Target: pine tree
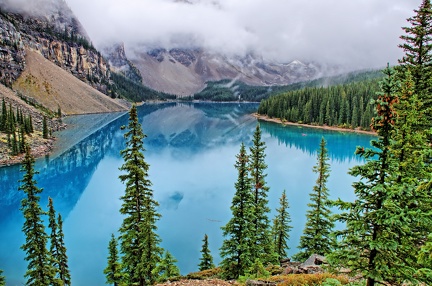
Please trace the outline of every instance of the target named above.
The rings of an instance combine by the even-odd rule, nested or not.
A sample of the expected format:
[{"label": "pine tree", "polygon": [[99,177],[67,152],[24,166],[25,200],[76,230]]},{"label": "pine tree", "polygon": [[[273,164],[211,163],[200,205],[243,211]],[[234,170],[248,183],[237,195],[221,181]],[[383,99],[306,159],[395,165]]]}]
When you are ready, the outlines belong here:
[{"label": "pine tree", "polygon": [[325,255],[331,252],[334,247],[335,242],[331,235],[334,225],[330,208],[330,202],[328,198],[329,194],[326,184],[329,176],[330,170],[328,154],[326,147],[326,141],[322,138],[317,158],[317,164],[313,169],[314,172],[318,174],[318,178],[311,194],[310,195],[310,202],[308,205],[307,220],[303,234],[300,238],[300,243],[299,247],[301,251],[295,255],[295,259],[299,261],[303,261],[308,258],[313,254]]},{"label": "pine tree", "polygon": [[[391,174],[397,174],[397,166],[395,158],[391,151],[392,137],[394,137],[396,112],[394,106],[398,99],[396,93],[398,89],[398,83],[395,78],[395,72],[387,67],[384,71],[385,77],[382,82],[381,87],[382,91],[376,101],[377,115],[372,121],[373,127],[377,132],[379,138],[370,142],[374,148],[366,149],[358,147],[355,153],[365,158],[366,163],[360,166],[356,166],[351,169],[350,174],[361,179],[353,184],[354,190],[357,197],[354,202],[343,202],[339,199],[336,203],[344,212],[336,216],[339,220],[346,223],[346,229],[337,232],[341,239],[340,247],[330,255],[330,261],[336,262],[337,265],[348,265],[354,271],[360,271],[367,280],[367,286],[372,286],[377,283],[393,280],[395,275],[394,271],[403,266],[403,257],[398,257],[398,240],[404,238],[398,236],[397,228],[400,208],[393,201],[395,196]],[[400,196],[399,200],[404,199]]]},{"label": "pine tree", "polygon": [[157,266],[155,270],[159,278],[158,279],[159,282],[162,282],[174,277],[179,276],[180,276],[180,271],[178,267],[175,264],[177,261],[172,255],[169,251],[165,251],[164,255]]},{"label": "pine tree", "polygon": [[119,230],[120,235],[122,258],[122,264],[129,280],[129,284],[136,284],[141,286],[153,284],[157,280],[154,270],[160,259],[160,255],[162,251],[159,245],[160,239],[156,232],[157,228],[156,223],[160,217],[155,208],[159,205],[153,198],[153,192],[151,189],[151,182],[148,178],[149,165],[145,162],[143,142],[145,136],[139,123],[136,106],[134,104],[130,111],[128,129],[124,136],[126,140],[126,148],[120,152],[125,162],[119,169],[125,173],[119,176],[120,180],[126,184],[125,194],[122,197],[123,202],[120,211],[125,217]]},{"label": "pine tree", "polygon": [[8,116],[7,109],[4,97],[2,100],[2,111],[0,121],[0,131],[6,131],[7,125],[7,118]]},{"label": "pine tree", "polygon": [[57,116],[59,119],[60,124],[62,121],[62,112],[60,106],[58,106],[57,115]]},{"label": "pine tree", "polygon": [[0,269],[0,286],[5,286],[6,284],[6,280],[4,275],[3,274],[3,270]]},{"label": "pine tree", "polygon": [[25,130],[24,125],[20,125],[19,134],[19,145],[18,147],[19,153],[24,153],[25,151]]},{"label": "pine tree", "polygon": [[53,268],[56,270],[55,285],[71,285],[71,279],[68,267],[68,259],[66,253],[66,248],[64,244],[64,237],[62,229],[62,221],[60,213],[56,219],[56,213],[53,204],[52,198],[49,198],[48,210],[49,222],[48,226],[51,230],[50,239],[50,249],[52,264]]},{"label": "pine tree", "polygon": [[284,190],[280,199],[280,208],[276,209],[277,213],[273,221],[273,236],[274,240],[275,250],[278,255],[279,259],[286,258],[287,256],[287,250],[289,250],[288,241],[290,237],[289,233],[293,227],[289,224],[291,223],[291,218],[289,212],[288,213],[289,205],[288,200],[286,196],[286,191]]},{"label": "pine tree", "polygon": [[39,204],[40,198],[38,195],[43,191],[36,186],[34,175],[38,173],[34,169],[34,159],[30,152],[30,147],[26,145],[26,154],[21,169],[24,173],[23,179],[19,181],[23,184],[18,188],[26,193],[26,197],[21,201],[21,209],[24,215],[25,221],[22,230],[26,237],[26,242],[20,247],[26,254],[25,260],[29,262],[25,276],[27,279],[27,285],[51,285],[54,279],[55,270],[50,263],[50,256],[46,246],[48,238],[45,232],[42,216],[44,213]]},{"label": "pine tree", "polygon": [[432,103],[431,99],[432,89],[430,82],[432,75],[432,10],[430,0],[423,0],[418,10],[413,11],[417,14],[407,20],[411,27],[403,27],[405,34],[400,37],[404,42],[403,44],[399,45],[405,53],[404,57],[399,61],[401,65],[397,69],[402,71],[401,76],[408,68],[411,72],[414,80],[414,93],[418,95],[425,105],[427,109],[431,108]]},{"label": "pine tree", "polygon": [[237,160],[235,166],[238,172],[238,178],[235,187],[236,191],[233,198],[231,207],[232,217],[226,225],[222,227],[224,239],[220,252],[222,258],[221,267],[226,278],[233,279],[237,279],[240,275],[244,275],[245,271],[252,265],[255,254],[251,253],[253,245],[251,244],[255,241],[252,237],[254,233],[253,221],[255,220],[253,213],[253,208],[254,199],[251,190],[251,181],[248,170],[248,158],[245,146],[242,142],[239,154],[236,156]]},{"label": "pine tree", "polygon": [[45,115],[43,118],[43,137],[44,139],[48,139],[49,137],[49,132],[48,128],[47,119]]},{"label": "pine tree", "polygon": [[32,119],[31,115],[29,115],[29,124],[30,130],[29,128],[30,132],[31,133],[35,132],[34,131]]},{"label": "pine tree", "polygon": [[[57,248],[58,250],[57,231],[57,225],[56,216],[53,204],[52,198],[50,197],[49,196],[48,213],[49,219],[49,223],[48,227],[49,227],[51,231],[50,238],[50,242],[51,264],[53,268],[54,268],[56,272],[56,277],[58,273],[58,260],[57,262],[58,253]],[[59,281],[55,278],[55,285],[61,285],[61,282]]]},{"label": "pine tree", "polygon": [[122,267],[119,261],[119,256],[117,246],[117,240],[114,235],[115,234],[112,234],[111,239],[109,243],[108,249],[109,251],[108,262],[107,266],[104,270],[104,273],[106,277],[106,284],[114,284],[112,285],[117,286],[121,285],[122,279],[123,281]]},{"label": "pine tree", "polygon": [[413,269],[425,268],[429,267],[417,263],[417,256],[418,248],[423,246],[428,236],[432,231],[432,219],[430,215],[432,208],[432,190],[429,183],[432,182],[430,158],[432,153],[429,138],[430,132],[412,132],[419,123],[426,126],[423,104],[414,92],[414,83],[408,70],[401,78],[403,79],[398,96],[398,102],[394,105],[398,115],[395,121],[395,133],[393,137],[391,150],[394,155],[397,166],[397,172],[391,174],[393,183],[391,183],[392,195],[389,199],[392,205],[392,216],[400,218],[397,227],[392,228],[399,238],[398,243],[398,256],[403,262],[398,264],[397,271],[392,273],[392,279],[396,281],[410,280],[415,277],[424,282],[432,280],[414,274]]},{"label": "pine tree", "polygon": [[19,143],[16,136],[16,132],[14,131],[12,135],[12,149],[11,154],[14,156],[18,155],[19,151]]},{"label": "pine tree", "polygon": [[66,249],[64,239],[63,226],[63,222],[61,214],[58,214],[57,219],[58,232],[57,236],[58,244],[58,256],[57,260],[59,264],[59,277],[62,282],[63,280],[63,285],[71,285],[71,278],[69,269],[68,264],[68,258],[66,253]]},{"label": "pine tree", "polygon": [[253,226],[254,230],[252,252],[254,256],[253,261],[257,258],[261,260],[265,264],[276,262],[277,258],[272,247],[273,246],[271,238],[271,228],[268,216],[270,209],[268,206],[268,194],[269,188],[266,184],[265,179],[266,176],[265,171],[267,167],[264,160],[265,158],[265,142],[262,141],[261,136],[261,130],[259,125],[257,123],[253,138],[253,144],[250,148],[249,169],[252,182],[253,206],[253,213],[254,217]]},{"label": "pine tree", "polygon": [[203,240],[202,250],[201,248],[202,257],[200,258],[200,262],[198,266],[200,271],[207,270],[215,267],[215,265],[213,263],[213,258],[209,250],[208,237],[206,233]]}]

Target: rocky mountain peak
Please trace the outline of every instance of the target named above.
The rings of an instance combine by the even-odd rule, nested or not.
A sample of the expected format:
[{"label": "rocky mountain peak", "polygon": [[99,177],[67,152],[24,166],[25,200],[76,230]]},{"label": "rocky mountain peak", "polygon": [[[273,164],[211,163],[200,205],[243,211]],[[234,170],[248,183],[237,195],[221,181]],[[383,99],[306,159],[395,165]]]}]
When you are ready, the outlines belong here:
[{"label": "rocky mountain peak", "polygon": [[266,61],[260,56],[255,54],[250,53],[243,56],[229,56],[214,52],[210,52],[199,48],[186,48],[178,47],[167,50],[163,48],[150,49],[145,52],[145,48],[133,50],[134,54],[132,61],[142,75],[144,84],[156,90],[178,95],[183,96],[187,96],[195,93],[203,89],[208,81],[216,81],[228,79],[234,79],[250,85],[264,86],[279,85],[284,85],[300,81],[310,80],[319,77],[322,73],[322,67],[316,64],[310,63],[306,63],[296,60],[286,63],[274,63]]}]

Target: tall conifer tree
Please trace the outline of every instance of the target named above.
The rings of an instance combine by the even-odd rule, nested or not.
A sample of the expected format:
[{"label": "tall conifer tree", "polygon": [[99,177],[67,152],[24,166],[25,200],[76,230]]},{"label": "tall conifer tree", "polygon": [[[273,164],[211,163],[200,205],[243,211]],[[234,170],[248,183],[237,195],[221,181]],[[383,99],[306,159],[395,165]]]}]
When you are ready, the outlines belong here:
[{"label": "tall conifer tree", "polygon": [[154,270],[159,262],[162,250],[159,246],[160,239],[156,232],[157,228],[156,223],[159,219],[160,215],[156,210],[158,204],[153,197],[153,192],[151,188],[151,182],[148,178],[149,165],[145,162],[143,141],[145,136],[142,130],[141,125],[138,121],[137,108],[133,105],[129,114],[129,122],[127,127],[128,131],[124,135],[126,142],[126,148],[120,152],[125,162],[119,169],[125,173],[119,176],[120,180],[126,184],[125,194],[122,197],[123,202],[120,211],[125,217],[119,231],[120,235],[122,258],[122,264],[129,280],[128,284],[136,284],[141,286],[153,284],[157,278]]},{"label": "tall conifer tree", "polygon": [[60,279],[63,283],[63,285],[71,285],[71,277],[68,264],[68,258],[66,253],[66,249],[64,239],[63,226],[63,222],[61,214],[58,214],[57,218],[58,234],[57,232],[58,248],[58,258],[57,258],[59,265],[59,277]]},{"label": "tall conifer tree", "polygon": [[117,239],[115,237],[113,233],[108,247],[109,253],[107,266],[104,270],[104,272],[106,279],[106,283],[108,284],[112,284],[115,286],[120,286],[123,279],[122,268],[120,261],[119,263],[119,256],[117,247],[118,247]]},{"label": "tall conifer tree", "polygon": [[254,134],[252,144],[250,148],[249,164],[248,165],[252,182],[253,210],[254,219],[253,224],[254,232],[252,245],[253,261],[257,258],[261,260],[264,264],[272,263],[276,262],[277,257],[272,246],[270,221],[268,216],[270,209],[268,206],[268,194],[269,188],[266,184],[265,178],[267,175],[265,171],[267,167],[265,163],[265,152],[266,146],[261,137],[261,130],[259,124],[257,124]]},{"label": "tall conifer tree", "polygon": [[66,252],[66,248],[64,244],[64,237],[62,229],[62,219],[60,213],[56,218],[56,213],[53,204],[52,198],[49,198],[48,211],[49,221],[49,225],[48,225],[51,230],[50,241],[50,251],[51,255],[52,265],[56,271],[56,285],[71,285],[71,279],[69,270],[68,265],[68,258]]},{"label": "tall conifer tree", "polygon": [[27,144],[25,157],[21,169],[24,173],[19,189],[25,192],[26,196],[21,202],[21,209],[24,215],[25,221],[22,230],[26,237],[26,242],[20,247],[26,252],[25,260],[29,262],[25,276],[27,279],[26,285],[52,285],[54,280],[55,271],[50,262],[50,256],[46,246],[48,238],[42,219],[43,211],[39,204],[40,198],[38,195],[42,192],[42,189],[38,188],[34,179],[34,175],[38,173],[34,169],[34,158],[30,152],[30,148]]},{"label": "tall conifer tree", "polygon": [[356,153],[366,159],[366,164],[359,166],[355,166],[349,173],[361,179],[353,184],[355,193],[357,197],[355,201],[349,203],[339,200],[337,204],[344,212],[338,216],[340,221],[346,222],[346,229],[338,232],[341,237],[340,248],[330,255],[330,261],[337,261],[339,265],[349,266],[352,270],[361,272],[367,280],[367,286],[372,286],[378,283],[386,282],[395,283],[402,283],[406,278],[399,280],[401,274],[409,270],[403,255],[405,240],[401,235],[408,230],[409,226],[398,222],[404,212],[400,207],[400,201],[404,199],[400,192],[401,188],[394,183],[394,174],[397,174],[398,162],[392,150],[392,145],[395,132],[395,125],[396,113],[394,105],[398,101],[397,92],[399,87],[393,70],[388,67],[384,71],[385,77],[382,82],[379,96],[375,104],[377,109],[377,115],[373,120],[373,128],[377,131],[378,139],[371,141],[373,149],[357,148]]},{"label": "tall conifer tree", "polygon": [[244,275],[246,270],[253,264],[254,260],[255,254],[251,253],[253,249],[253,242],[255,241],[252,237],[254,233],[253,223],[255,219],[253,213],[254,205],[254,199],[251,190],[251,181],[248,170],[248,158],[245,146],[242,142],[239,154],[236,156],[237,160],[235,166],[238,172],[238,178],[235,187],[236,191],[233,198],[231,207],[232,217],[226,225],[222,228],[225,239],[220,250],[220,255],[222,258],[221,267],[227,279],[237,279],[240,275]]},{"label": "tall conifer tree", "polygon": [[3,274],[3,270],[0,269],[0,286],[5,286],[6,284],[6,280]]},{"label": "tall conifer tree", "polygon": [[275,250],[278,255],[279,259],[287,258],[287,250],[289,250],[288,241],[290,237],[289,233],[293,227],[289,224],[291,223],[291,218],[289,212],[288,213],[289,205],[288,200],[286,195],[286,191],[284,190],[281,196],[280,201],[280,208],[276,209],[277,213],[273,221],[273,235]]},{"label": "tall conifer tree", "polygon": [[401,39],[405,42],[399,45],[404,51],[406,55],[399,61],[401,65],[397,68],[402,71],[401,76],[408,69],[411,71],[414,82],[414,93],[418,95],[428,109],[432,107],[432,100],[431,96],[432,92],[432,87],[430,82],[432,77],[432,10],[430,0],[423,0],[419,8],[413,12],[417,13],[414,16],[407,19],[410,25],[407,27],[402,27],[406,34],[401,36]]},{"label": "tall conifer tree", "polygon": [[334,225],[330,208],[329,194],[326,186],[330,171],[330,167],[328,163],[329,158],[326,147],[326,142],[324,138],[322,138],[317,158],[317,165],[313,167],[313,171],[318,174],[318,177],[316,183],[310,196],[310,203],[308,204],[307,219],[306,225],[303,234],[300,238],[300,243],[299,247],[301,251],[295,255],[295,259],[299,261],[303,261],[313,254],[325,255],[331,252],[334,247],[335,242],[331,235]]},{"label": "tall conifer tree", "polygon": [[207,270],[215,267],[215,265],[213,263],[213,258],[210,252],[207,233],[205,234],[201,251],[202,255],[200,259],[200,262],[198,266],[200,271]]},{"label": "tall conifer tree", "polygon": [[7,125],[7,116],[8,118],[6,103],[5,104],[5,100],[3,97],[2,102],[2,111],[0,121],[0,131],[6,131]]},{"label": "tall conifer tree", "polygon": [[43,127],[42,125],[43,131],[42,129],[43,133],[43,137],[44,139],[48,139],[49,137],[49,132],[48,128],[47,119],[45,115],[43,118]]}]

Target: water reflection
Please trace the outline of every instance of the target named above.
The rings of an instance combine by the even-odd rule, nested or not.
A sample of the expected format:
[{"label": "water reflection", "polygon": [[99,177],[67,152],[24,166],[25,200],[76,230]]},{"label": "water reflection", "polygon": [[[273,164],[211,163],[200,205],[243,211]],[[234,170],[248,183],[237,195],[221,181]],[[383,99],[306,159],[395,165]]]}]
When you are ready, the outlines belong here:
[{"label": "water reflection", "polygon": [[279,143],[291,148],[297,148],[302,151],[311,155],[315,154],[317,147],[320,144],[321,138],[325,138],[327,142],[327,146],[329,156],[332,160],[341,161],[359,159],[354,155],[355,149],[351,146],[369,146],[369,142],[375,137],[372,135],[362,134],[339,131],[335,131],[306,127],[276,124],[270,122],[260,121],[260,125],[263,131],[268,133],[273,137],[277,139]]},{"label": "water reflection", "polygon": [[[219,262],[218,252],[223,240],[220,228],[226,223],[231,215],[229,208],[234,191],[236,172],[233,166],[241,142],[250,145],[257,119],[249,115],[257,109],[257,104],[215,103],[165,103],[141,105],[138,109],[139,119],[147,136],[145,140],[146,159],[150,165],[150,177],[162,217],[159,224],[159,232],[163,241],[162,245],[176,256],[183,274],[197,270],[203,234],[209,234],[210,248],[215,258],[215,264]],[[65,218],[64,229],[69,255],[73,284],[78,285],[102,285],[105,281],[103,270],[106,264],[107,246],[111,233],[115,233],[119,227],[122,219],[118,212],[121,203],[119,199],[124,187],[118,180],[119,168],[123,162],[119,153],[125,146],[121,126],[127,124],[128,114],[106,114],[67,118],[70,128],[58,135],[60,148],[49,157],[37,160],[36,169],[41,173],[35,177],[39,187],[45,188],[40,202],[45,208],[48,196],[53,197],[55,207]],[[267,143],[268,184],[270,188],[269,198],[272,215],[278,204],[281,191],[286,188],[289,197],[294,227],[290,244],[293,253],[304,224],[304,215],[309,193],[316,179],[311,170],[316,161],[316,151],[323,136],[327,139],[332,171],[329,183],[331,196],[351,199],[350,185],[353,179],[345,173],[358,159],[354,157],[355,145],[369,145],[370,136],[340,133],[307,128],[287,127],[262,121],[263,138]],[[23,195],[18,189],[21,174],[18,166],[0,168],[0,237],[0,268],[4,269],[9,285],[22,284],[26,266],[20,246],[24,239],[21,229],[23,220],[19,207]]]}]

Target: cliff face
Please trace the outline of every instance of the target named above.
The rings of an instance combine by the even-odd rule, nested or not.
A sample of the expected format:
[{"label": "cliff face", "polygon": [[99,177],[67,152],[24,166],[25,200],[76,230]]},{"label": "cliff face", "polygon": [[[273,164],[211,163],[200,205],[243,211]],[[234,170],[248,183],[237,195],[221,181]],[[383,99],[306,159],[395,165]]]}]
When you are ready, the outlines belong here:
[{"label": "cliff face", "polygon": [[139,71],[126,56],[124,44],[120,43],[116,44],[102,48],[102,53],[106,59],[108,59],[109,64],[112,71],[119,73],[123,75],[127,78],[133,81],[138,83],[142,83],[142,77]]},{"label": "cliff face", "polygon": [[0,15],[0,82],[6,84],[4,85],[10,86],[18,77],[25,68],[25,53],[24,46],[21,35],[12,23],[3,17],[3,15]]},{"label": "cliff face", "polygon": [[102,56],[91,44],[85,32],[64,1],[60,0],[51,0],[50,11],[37,11],[32,14],[28,11],[6,11],[10,7],[4,4],[0,4],[0,31],[1,35],[0,62],[0,81],[9,86],[16,80],[25,68],[25,48],[37,51],[47,59],[64,69],[70,72],[78,78],[105,94],[109,94],[110,71],[109,66]]}]

